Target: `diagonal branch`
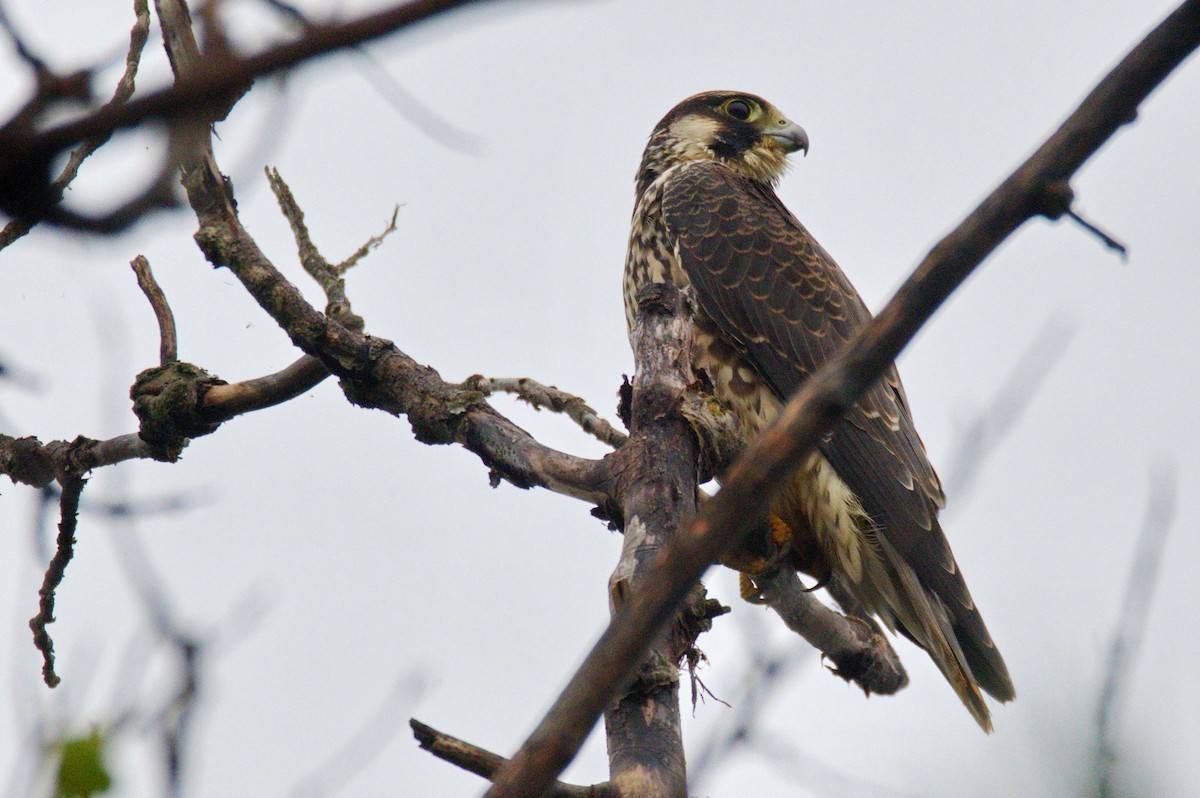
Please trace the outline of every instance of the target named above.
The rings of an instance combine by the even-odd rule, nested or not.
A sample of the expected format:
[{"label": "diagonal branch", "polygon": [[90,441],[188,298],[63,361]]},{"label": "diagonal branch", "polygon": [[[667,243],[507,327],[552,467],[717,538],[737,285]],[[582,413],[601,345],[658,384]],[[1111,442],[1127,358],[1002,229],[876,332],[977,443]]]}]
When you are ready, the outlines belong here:
[{"label": "diagonal branch", "polygon": [[[609,504],[609,484],[618,452],[598,461],[576,457],[546,447],[490,406],[481,394],[444,381],[434,369],[416,362],[393,344],[344,325],[314,309],[270,261],[241,224],[225,180],[216,165],[208,129],[192,128],[191,149],[181,153],[182,181],[200,224],[195,239],[212,265],[227,267],[302,351],[315,358],[340,379],[350,402],[408,417],[418,440],[427,443],[459,443],[478,455],[490,469],[494,485],[503,479],[521,488],[539,486],[602,506]],[[188,85],[200,54],[185,11],[177,0],[156,0],[172,62],[179,70],[178,85]]]},{"label": "diagonal branch", "polygon": [[690,525],[670,543],[659,558],[659,568],[608,627],[537,728],[494,781],[489,798],[539,796],[576,754],[596,719],[630,677],[654,636],[675,614],[692,585],[721,553],[748,535],[804,453],[815,447],[824,433],[831,428],[884,371],[932,314],[986,256],[1028,219],[1041,214],[1056,219],[1070,207],[1071,195],[1067,181],[1118,128],[1134,119],[1140,102],[1200,44],[1200,0],[1188,0],[1135,47],[1103,80],[1045,143],[930,252],[882,312],[794,394],[771,426],[749,447],[731,468],[720,494],[702,506]]},{"label": "diagonal branch", "polygon": [[940,469],[945,495],[954,497],[953,512],[963,507],[987,459],[1021,419],[1039,390],[1062,359],[1075,335],[1076,325],[1069,317],[1055,316],[1044,322],[1031,343],[1016,360],[1016,364],[987,404],[966,424],[962,426],[952,452],[945,460],[949,465]]},{"label": "diagonal branch", "polygon": [[848,681],[853,681],[867,694],[894,694],[909,683],[906,671],[886,637],[869,621],[850,615],[845,616],[827,607],[812,593],[805,591],[795,570],[784,568],[771,573],[755,575],[754,581],[765,603],[774,610],[789,628],[800,635],[832,662],[834,674]]},{"label": "diagonal branch", "polygon": [[[445,761],[486,779],[490,779],[507,760],[496,754],[460,739],[444,733],[414,719],[410,719],[410,726],[421,748]],[[613,784],[605,783],[584,787],[555,781],[546,794],[546,798],[621,798],[621,794]]]}]

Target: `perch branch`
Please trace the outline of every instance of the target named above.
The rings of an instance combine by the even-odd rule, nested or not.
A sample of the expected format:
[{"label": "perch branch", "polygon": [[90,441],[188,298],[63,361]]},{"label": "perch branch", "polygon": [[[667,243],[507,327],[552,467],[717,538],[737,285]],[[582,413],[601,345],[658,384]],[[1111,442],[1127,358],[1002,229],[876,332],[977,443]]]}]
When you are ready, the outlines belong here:
[{"label": "perch branch", "polygon": [[[655,557],[677,532],[680,524],[696,510],[699,446],[680,410],[685,389],[695,380],[691,367],[690,310],[680,291],[669,284],[657,284],[640,292],[632,337],[637,367],[630,394],[630,429],[634,446],[642,455],[620,474],[614,502],[622,509],[624,537],[620,559],[609,581],[609,604],[615,618],[651,572]],[[696,634],[685,635],[682,644],[674,638],[679,624],[658,630],[631,683],[625,684],[604,712],[610,780],[624,793],[645,798],[680,798],[686,795],[686,773],[679,704],[679,659],[694,647]]]},{"label": "perch branch", "polygon": [[538,796],[575,756],[597,718],[631,676],[658,631],[673,618],[693,583],[721,553],[748,535],[804,453],[814,447],[895,358],[929,317],[986,256],[1027,220],[1037,215],[1060,216],[1070,205],[1068,180],[1117,129],[1135,118],[1138,105],[1200,42],[1200,0],[1188,0],[1139,43],[1103,80],[1045,143],[930,252],[886,307],[790,399],[772,425],[735,461],[718,496],[703,505],[685,531],[675,537],[659,558],[659,571],[632,597],[623,613],[614,619],[536,729],[495,779],[488,798]]},{"label": "perch branch", "polygon": [[894,694],[908,683],[907,674],[896,653],[886,638],[869,623],[853,616],[845,616],[828,608],[812,593],[806,592],[796,572],[790,569],[778,569],[773,573],[755,575],[754,581],[764,601],[784,622],[791,630],[799,634],[833,662],[833,673],[849,681],[853,681],[867,694]]}]

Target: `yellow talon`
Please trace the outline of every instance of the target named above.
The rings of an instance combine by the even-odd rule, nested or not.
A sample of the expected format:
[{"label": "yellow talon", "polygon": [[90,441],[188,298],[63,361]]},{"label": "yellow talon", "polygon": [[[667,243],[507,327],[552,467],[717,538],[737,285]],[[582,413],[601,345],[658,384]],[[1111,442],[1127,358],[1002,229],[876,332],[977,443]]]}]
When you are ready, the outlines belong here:
[{"label": "yellow talon", "polygon": [[764,600],[761,595],[751,576],[745,573],[739,573],[739,590],[741,598],[749,603],[756,604],[763,604]]},{"label": "yellow talon", "polygon": [[772,540],[781,548],[792,541],[793,537],[793,531],[788,525],[775,515],[770,515],[769,520]]}]

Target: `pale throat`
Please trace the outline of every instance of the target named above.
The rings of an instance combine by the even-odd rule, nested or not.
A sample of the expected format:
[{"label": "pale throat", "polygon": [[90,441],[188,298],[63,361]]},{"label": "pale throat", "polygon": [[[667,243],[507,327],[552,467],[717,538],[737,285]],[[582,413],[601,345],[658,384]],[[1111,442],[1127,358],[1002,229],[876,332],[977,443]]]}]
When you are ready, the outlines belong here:
[{"label": "pale throat", "polygon": [[719,158],[708,143],[714,140],[720,128],[718,120],[702,116],[687,116],[671,124],[667,131],[668,148],[674,161],[719,161],[743,176],[772,185],[776,185],[788,167],[787,153],[767,141],[758,142],[734,158]]}]

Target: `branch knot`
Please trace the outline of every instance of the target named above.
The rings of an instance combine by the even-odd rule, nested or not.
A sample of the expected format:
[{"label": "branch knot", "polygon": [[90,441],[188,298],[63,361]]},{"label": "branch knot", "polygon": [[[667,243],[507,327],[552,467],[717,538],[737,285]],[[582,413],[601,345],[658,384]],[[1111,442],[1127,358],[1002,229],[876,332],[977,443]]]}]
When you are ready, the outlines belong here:
[{"label": "branch knot", "polygon": [[145,370],[138,375],[130,391],[134,412],[140,423],[139,435],[151,448],[154,458],[162,461],[175,462],[190,439],[213,433],[221,422],[212,422],[204,407],[204,396],[211,387],[228,384],[199,367],[184,361]]}]

